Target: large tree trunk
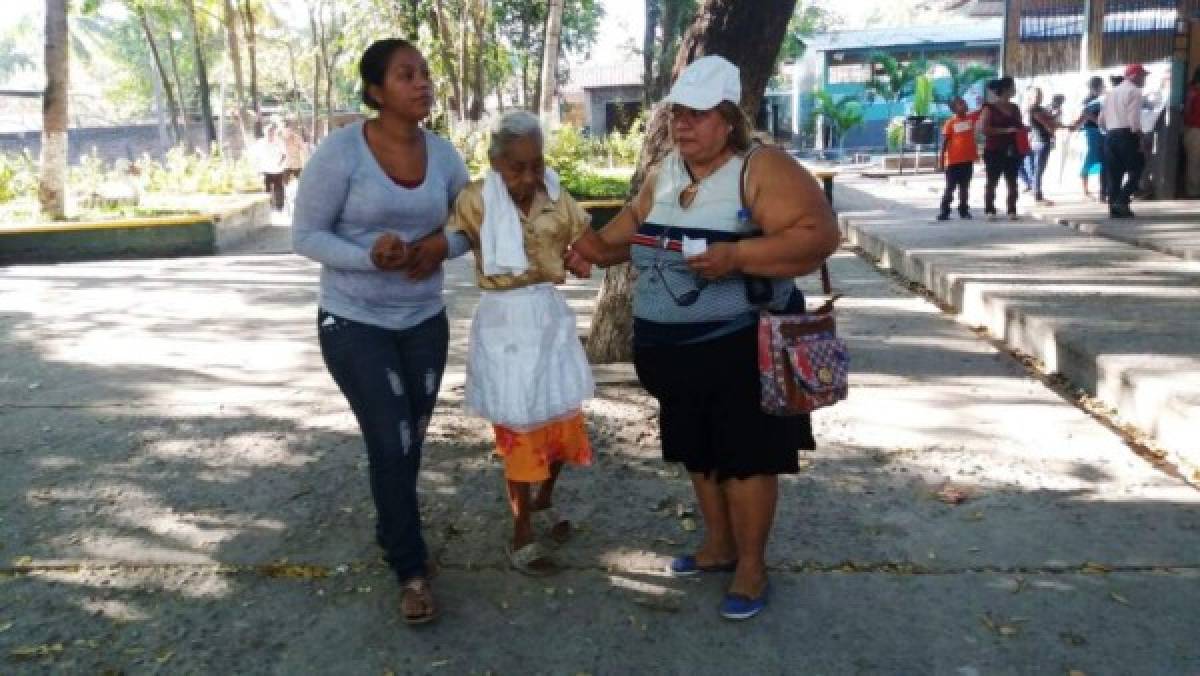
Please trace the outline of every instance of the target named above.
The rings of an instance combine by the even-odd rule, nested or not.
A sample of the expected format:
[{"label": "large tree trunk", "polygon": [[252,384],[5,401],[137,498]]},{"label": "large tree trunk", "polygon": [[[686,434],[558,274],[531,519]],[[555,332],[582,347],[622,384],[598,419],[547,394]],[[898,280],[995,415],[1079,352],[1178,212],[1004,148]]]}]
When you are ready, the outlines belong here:
[{"label": "large tree trunk", "polygon": [[166,35],[169,56],[174,82],[178,92],[184,138],[183,142],[188,151],[194,150],[194,146],[191,129],[190,115],[188,110],[183,81],[180,75],[175,41],[170,29]]},{"label": "large tree trunk", "polygon": [[407,40],[415,45],[419,41],[420,13],[420,0],[408,0],[409,18]]},{"label": "large tree trunk", "polygon": [[[706,0],[683,39],[672,71],[672,80],[692,61],[702,56],[713,54],[724,56],[740,68],[743,88],[741,107],[749,113],[756,113],[785,34],[788,21],[794,11],[796,0],[776,0],[772,2],[750,2],[734,0]],[[594,364],[632,360],[632,316],[631,312],[632,268],[625,264],[607,269],[597,302],[587,346],[588,357]],[[659,163],[670,151],[667,108],[660,105],[655,111],[647,128],[637,170],[631,182],[631,195],[636,195],[648,170]]]},{"label": "large tree trunk", "polygon": [[684,4],[692,0],[662,0],[665,5],[662,16],[662,39],[659,45],[655,78],[650,86],[649,101],[657,101],[665,94],[668,86],[672,80],[672,66],[677,55],[684,10]]},{"label": "large tree trunk", "polygon": [[199,26],[196,17],[194,0],[185,0],[185,5],[192,33],[195,58],[196,75],[201,107],[201,113],[204,122],[207,141],[210,146],[217,140],[217,136],[211,104],[206,64]]},{"label": "large tree trunk", "polygon": [[[242,17],[244,36],[247,48],[250,76],[249,91],[250,103],[254,117],[254,127],[255,139],[263,133],[261,103],[258,86],[256,21],[253,4],[253,0],[244,0],[239,10]],[[289,63],[293,73],[292,84],[293,93],[297,91],[295,76],[295,59],[289,59]]]},{"label": "large tree trunk", "polygon": [[235,98],[237,105],[237,117],[240,140],[244,149],[247,145],[246,128],[247,107],[245,102],[243,69],[238,35],[239,31],[238,14],[234,7],[233,0],[223,0],[223,18],[230,59],[234,76]]},{"label": "large tree trunk", "polygon": [[468,113],[470,119],[476,121],[480,120],[485,112],[487,87],[485,63],[489,47],[486,33],[487,29],[489,6],[488,0],[472,0],[476,3],[473,15],[473,30],[476,37],[475,44],[475,49],[472,55],[472,87],[471,103]]},{"label": "large tree trunk", "polygon": [[645,0],[645,28],[643,38],[643,107],[648,110],[655,99],[652,90],[654,79],[654,72],[657,30],[662,9],[660,0]]},{"label": "large tree trunk", "polygon": [[557,87],[557,70],[561,39],[563,7],[563,0],[549,0],[546,23],[545,40],[541,70],[539,101],[539,111],[545,125],[558,121],[555,112],[555,95]]},{"label": "large tree trunk", "polygon": [[455,66],[454,49],[451,29],[446,18],[442,0],[435,0],[432,4],[433,18],[431,29],[435,42],[440,46],[441,58],[447,70],[447,77],[451,85],[454,112],[461,117],[462,102],[465,89],[462,84]]},{"label": "large tree trunk", "polygon": [[68,142],[69,50],[69,37],[67,15],[67,0],[46,0],[45,8],[44,60],[46,76],[46,85],[43,97],[43,124],[39,181],[39,200],[42,212],[53,221],[65,219]]},{"label": "large tree trunk", "polygon": [[174,144],[182,142],[182,133],[179,120],[179,108],[170,79],[166,71],[147,15],[143,7],[139,5],[137,9],[137,16],[151,53],[157,74],[161,83],[161,88],[165,96],[169,113]]},{"label": "large tree trunk", "polygon": [[462,81],[461,90],[462,94],[458,104],[458,115],[460,120],[468,119],[468,94],[471,88],[470,84],[469,41],[469,34],[468,30],[469,24],[470,0],[464,0],[459,19],[458,60],[459,66],[458,71],[461,75]]}]

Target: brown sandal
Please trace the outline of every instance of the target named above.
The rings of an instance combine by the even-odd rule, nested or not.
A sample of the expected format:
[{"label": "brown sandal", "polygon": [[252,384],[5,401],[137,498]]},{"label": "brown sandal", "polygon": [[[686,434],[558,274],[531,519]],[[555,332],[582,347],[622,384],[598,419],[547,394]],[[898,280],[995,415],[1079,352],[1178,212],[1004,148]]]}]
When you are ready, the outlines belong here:
[{"label": "brown sandal", "polygon": [[423,577],[414,577],[403,583],[400,600],[400,607],[403,619],[406,624],[413,625],[425,624],[435,619],[437,614],[431,588],[427,579]]}]

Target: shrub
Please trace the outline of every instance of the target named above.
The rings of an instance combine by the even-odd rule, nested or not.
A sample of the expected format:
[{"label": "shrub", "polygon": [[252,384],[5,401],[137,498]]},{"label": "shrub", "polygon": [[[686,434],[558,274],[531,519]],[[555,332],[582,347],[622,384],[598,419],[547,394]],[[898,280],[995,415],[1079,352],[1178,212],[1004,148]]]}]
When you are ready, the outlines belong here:
[{"label": "shrub", "polygon": [[903,147],[906,136],[905,122],[899,118],[895,118],[888,124],[886,132],[886,141],[889,152],[899,152]]},{"label": "shrub", "polygon": [[36,164],[26,150],[20,154],[0,154],[0,204],[19,198],[36,196],[37,180]]}]

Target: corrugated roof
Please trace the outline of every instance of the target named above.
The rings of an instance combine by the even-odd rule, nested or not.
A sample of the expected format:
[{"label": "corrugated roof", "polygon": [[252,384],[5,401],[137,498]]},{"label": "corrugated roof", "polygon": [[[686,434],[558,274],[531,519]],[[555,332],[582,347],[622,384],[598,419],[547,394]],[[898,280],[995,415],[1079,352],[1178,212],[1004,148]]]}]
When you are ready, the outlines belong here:
[{"label": "corrugated roof", "polygon": [[643,85],[643,67],[641,62],[629,62],[579,67],[571,70],[570,79],[563,91],[580,91],[587,89],[604,87],[639,86]]},{"label": "corrugated roof", "polygon": [[1003,19],[987,19],[973,22],[958,24],[883,28],[848,31],[837,31],[813,36],[808,47],[815,51],[832,51],[842,49],[858,49],[966,42],[983,42],[994,41],[998,44],[1003,38]]}]

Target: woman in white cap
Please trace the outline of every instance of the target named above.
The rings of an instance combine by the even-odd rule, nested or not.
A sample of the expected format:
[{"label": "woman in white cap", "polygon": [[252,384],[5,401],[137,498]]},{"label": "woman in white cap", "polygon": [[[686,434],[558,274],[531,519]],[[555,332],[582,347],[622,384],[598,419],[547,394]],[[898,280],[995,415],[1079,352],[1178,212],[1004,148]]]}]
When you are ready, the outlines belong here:
[{"label": "woman in white cap", "polygon": [[778,417],[761,412],[756,329],[759,307],[798,312],[804,301],[792,278],[814,272],[838,246],[839,234],[829,205],[815,179],[783,151],[752,148],[749,122],[739,107],[741,84],[738,68],[720,56],[706,56],[687,66],[667,96],[674,149],[647,178],[638,195],[600,233],[584,233],[568,256],[607,266],[631,259],[637,273],[633,296],[635,368],[642,383],[660,403],[660,426],[664,460],[682,463],[689,473],[706,527],[703,543],[695,553],[672,560],[669,571],[680,576],[717,572],[735,573],[719,610],[728,620],[752,618],[765,607],[768,591],[765,551],[777,501],[778,475],[798,472],[798,451],[815,447],[808,416]]}]

